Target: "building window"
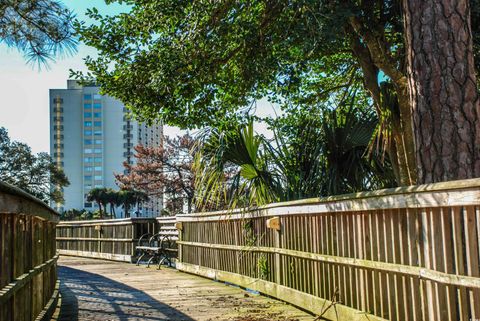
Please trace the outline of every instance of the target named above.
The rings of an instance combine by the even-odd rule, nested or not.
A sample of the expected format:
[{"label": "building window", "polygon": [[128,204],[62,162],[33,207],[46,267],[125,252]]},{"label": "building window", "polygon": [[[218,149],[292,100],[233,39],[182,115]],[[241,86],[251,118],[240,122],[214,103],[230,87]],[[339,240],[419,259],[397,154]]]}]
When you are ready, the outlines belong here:
[{"label": "building window", "polygon": [[95,175],[94,178],[96,180],[102,180],[102,176],[100,175]]},{"label": "building window", "polygon": [[84,130],[84,135],[87,136],[91,136],[93,132],[90,130]]},{"label": "building window", "polygon": [[93,162],[93,158],[91,157],[85,157],[84,160],[85,163],[89,163]]},{"label": "building window", "polygon": [[98,145],[102,145],[103,143],[103,141],[98,139],[95,139],[95,144]]},{"label": "building window", "polygon": [[101,163],[102,162],[102,158],[100,157],[95,157],[94,159],[95,163]]},{"label": "building window", "polygon": [[92,126],[92,122],[90,121],[85,121],[84,124],[85,127],[91,127]]},{"label": "building window", "polygon": [[91,118],[92,117],[92,113],[90,112],[84,112],[84,118]]},{"label": "building window", "polygon": [[85,145],[91,145],[93,141],[94,140],[89,139],[85,139],[84,142]]},{"label": "building window", "polygon": [[92,179],[92,175],[85,175],[84,178],[86,180],[91,180]]},{"label": "building window", "polygon": [[94,167],[95,171],[101,171],[102,169],[102,167],[100,166],[96,166]]},{"label": "building window", "polygon": [[93,152],[96,153],[102,153],[102,149],[94,149]]},{"label": "building window", "polygon": [[92,95],[90,94],[84,94],[84,100],[91,100],[92,99]]},{"label": "building window", "polygon": [[100,184],[96,184],[95,187],[96,188],[102,188],[103,186],[103,185],[99,183]]},{"label": "building window", "polygon": [[92,104],[88,103],[84,103],[84,109],[91,109],[92,108]]},{"label": "building window", "polygon": [[101,109],[101,107],[102,107],[100,103],[95,103],[93,106],[94,109]]},{"label": "building window", "polygon": [[94,94],[93,97],[93,98],[97,100],[98,98],[98,100],[102,98],[102,96],[98,94]]},{"label": "building window", "polygon": [[102,135],[102,131],[100,130],[95,130],[94,133],[95,136],[101,136]]},{"label": "building window", "polygon": [[101,127],[102,125],[101,121],[95,121],[94,124],[95,127]]},{"label": "building window", "polygon": [[92,207],[92,203],[84,203],[84,207],[87,208],[91,208]]},{"label": "building window", "polygon": [[84,153],[89,154],[93,152],[93,150],[91,149],[84,149]]},{"label": "building window", "polygon": [[92,172],[93,171],[93,167],[89,166],[91,167],[85,167],[85,171],[88,172]]},{"label": "building window", "polygon": [[102,117],[102,113],[100,112],[95,112],[94,115],[94,117],[98,118]]}]

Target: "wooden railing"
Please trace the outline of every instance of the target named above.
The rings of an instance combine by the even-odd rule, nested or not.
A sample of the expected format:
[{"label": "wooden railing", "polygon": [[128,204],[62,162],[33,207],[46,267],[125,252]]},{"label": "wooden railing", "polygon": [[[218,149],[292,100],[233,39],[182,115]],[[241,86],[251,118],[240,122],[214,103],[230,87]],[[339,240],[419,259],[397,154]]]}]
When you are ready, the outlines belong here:
[{"label": "wooden railing", "polygon": [[157,229],[157,224],[155,218],[128,218],[124,219],[95,220],[81,221],[63,221],[58,224],[56,233],[57,245],[60,254],[67,255],[98,258],[121,261],[133,262],[135,258],[135,247],[139,238],[146,233],[154,233]]},{"label": "wooden railing", "polygon": [[0,182],[0,321],[49,320],[57,303],[58,293],[58,288],[56,268],[55,227],[59,218],[56,212],[44,203],[30,195],[10,185]]},{"label": "wooden railing", "polygon": [[179,261],[176,266],[181,270],[232,283],[276,297],[333,320],[480,320],[480,279],[479,256],[480,212],[480,179],[461,181],[360,193],[335,197],[274,204],[250,211],[218,212],[177,216],[177,225],[180,230]]},{"label": "wooden railing", "polygon": [[101,220],[75,221],[63,221],[58,224],[56,233],[57,245],[60,254],[67,255],[99,258],[111,260],[133,262],[136,257],[135,248],[140,237],[147,233],[155,234],[159,232],[163,236],[168,236],[174,240],[177,240],[178,233],[175,227],[175,217],[159,217],[155,218],[136,218]]},{"label": "wooden railing", "polygon": [[176,217],[174,216],[164,216],[162,217],[157,217],[156,220],[158,225],[157,226],[157,231],[160,235],[161,236],[167,236],[174,241],[178,241],[178,231],[176,227],[175,228],[176,221]]}]

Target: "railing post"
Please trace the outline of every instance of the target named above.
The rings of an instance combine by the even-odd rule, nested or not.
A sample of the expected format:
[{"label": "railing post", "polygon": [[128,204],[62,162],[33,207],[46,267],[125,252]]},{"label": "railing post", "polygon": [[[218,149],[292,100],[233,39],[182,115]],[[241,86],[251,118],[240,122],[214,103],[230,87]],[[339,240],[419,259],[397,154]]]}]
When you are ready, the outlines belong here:
[{"label": "railing post", "polygon": [[[180,243],[183,239],[183,226],[182,222],[178,221],[178,217],[176,216],[175,215],[176,224],[175,222],[175,227],[178,231],[178,241],[180,241]],[[178,258],[179,262],[183,262],[182,248],[183,248],[182,244],[179,243],[178,246]]]},{"label": "railing post", "polygon": [[[281,246],[282,224],[281,223],[280,217],[274,217],[267,220],[267,228],[275,230],[274,235],[274,246],[277,250],[281,248]],[[274,255],[275,267],[275,283],[279,284],[283,284],[281,282],[281,259],[280,255],[277,251]]]}]

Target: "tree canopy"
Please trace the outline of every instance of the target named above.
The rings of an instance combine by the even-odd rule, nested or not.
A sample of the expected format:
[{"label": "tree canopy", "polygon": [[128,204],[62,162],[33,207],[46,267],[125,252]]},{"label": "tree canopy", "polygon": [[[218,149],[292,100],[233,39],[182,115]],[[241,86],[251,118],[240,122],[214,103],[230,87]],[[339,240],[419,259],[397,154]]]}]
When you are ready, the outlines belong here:
[{"label": "tree canopy", "polygon": [[118,186],[123,189],[132,189],[142,191],[150,196],[164,196],[166,209],[171,213],[181,212],[183,209],[183,200],[187,199],[188,212],[192,211],[193,201],[195,192],[194,185],[194,175],[192,169],[193,158],[190,153],[195,141],[189,134],[173,138],[166,136],[162,137],[162,146],[156,147],[151,147],[140,145],[134,147],[135,164],[124,163],[125,170],[126,174],[115,174]]},{"label": "tree canopy", "polygon": [[[88,11],[88,16],[98,22],[90,25],[76,22],[83,42],[100,50],[98,58],[88,57],[86,61],[91,73],[102,86],[105,92],[122,100],[140,117],[148,119],[162,117],[170,124],[182,127],[197,127],[221,121],[239,109],[247,107],[257,98],[267,96],[273,99],[294,98],[296,103],[313,103],[330,98],[330,93],[355,82],[360,85],[364,81],[372,95],[379,95],[375,83],[379,78],[379,72],[394,80],[403,77],[405,62],[401,2],[393,0],[373,1],[315,1],[307,0],[285,1],[205,1],[183,2],[168,0],[121,1],[132,6],[131,11],[113,16],[103,16],[94,9]],[[473,10],[473,29],[478,31],[479,8]],[[479,0],[471,0],[473,9]]]},{"label": "tree canopy", "polygon": [[15,141],[11,141],[5,128],[0,127],[0,180],[18,187],[47,203],[51,201],[62,203],[64,202],[62,188],[69,185],[69,181],[63,171],[58,168],[47,153],[41,153],[34,155],[28,145]]},{"label": "tree canopy", "polygon": [[[207,126],[221,127],[248,114],[257,99],[266,97],[291,112],[322,105],[326,108],[342,100],[347,92],[354,91],[367,97],[366,103],[376,110],[378,118],[386,122],[379,140],[388,140],[382,144],[391,160],[400,185],[416,184],[417,169],[411,97],[409,93],[402,4],[401,0],[359,0],[337,1],[299,0],[289,1],[243,0],[215,1],[134,0],[121,2],[131,6],[130,12],[111,16],[103,16],[94,9],[88,11],[88,16],[97,22],[90,24],[77,22],[76,27],[85,43],[100,50],[98,58],[86,57],[89,74],[72,73],[86,79],[95,78],[105,92],[123,101],[140,120],[162,119],[168,124],[188,128]],[[470,0],[472,11],[471,23],[474,34],[480,27],[478,0]],[[473,45],[477,66],[480,44],[477,32]]]}]

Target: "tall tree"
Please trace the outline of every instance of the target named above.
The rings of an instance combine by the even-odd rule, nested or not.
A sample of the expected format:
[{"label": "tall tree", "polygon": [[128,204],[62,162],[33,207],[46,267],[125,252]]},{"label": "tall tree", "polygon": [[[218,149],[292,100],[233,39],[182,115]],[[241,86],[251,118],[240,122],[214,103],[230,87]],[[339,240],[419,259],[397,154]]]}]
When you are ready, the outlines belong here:
[{"label": "tall tree", "polygon": [[407,48],[408,75],[410,94],[414,117],[415,141],[419,183],[427,183],[476,177],[480,177],[480,106],[474,62],[472,29],[470,23],[470,15],[469,0],[436,0],[426,1],[404,0],[405,32]]},{"label": "tall tree", "polygon": [[0,180],[9,183],[18,187],[47,203],[51,201],[59,203],[64,203],[62,188],[69,185],[69,181],[63,171],[57,167],[51,158],[47,153],[41,153],[34,155],[28,145],[15,141],[11,141],[5,128],[0,127]]},{"label": "tall tree", "polygon": [[[127,174],[116,174],[115,176],[119,185],[122,189],[133,189],[145,192],[148,196],[160,196],[165,195],[166,203],[174,205],[179,201],[187,200],[188,212],[191,212],[193,208],[194,188],[194,177],[192,169],[193,159],[190,152],[194,144],[194,140],[190,135],[186,134],[180,137],[172,138],[166,136],[162,137],[163,145],[159,147],[147,147],[140,145],[134,147],[135,151],[135,165],[124,164]],[[179,209],[175,206],[169,209],[173,213]]]},{"label": "tall tree", "polygon": [[141,203],[146,202],[149,200],[149,196],[145,193],[141,191],[133,190],[123,189],[118,192],[119,194],[119,201],[123,206],[125,214],[125,217],[130,217],[130,208],[133,206],[137,206]]},{"label": "tall tree", "polygon": [[0,3],[0,42],[3,42],[9,46],[15,47],[25,55],[27,61],[43,64],[60,54],[75,51],[76,47],[76,41],[72,24],[74,16],[72,12],[63,5],[60,1],[52,0],[2,0]]},{"label": "tall tree", "polygon": [[110,211],[110,217],[112,218],[116,218],[115,207],[121,205],[121,201],[119,192],[114,190],[110,188],[105,189],[105,194],[104,196],[106,201],[109,205]]},{"label": "tall tree", "polygon": [[108,194],[109,190],[110,189],[97,187],[92,189],[88,192],[87,199],[87,201],[92,202],[96,202],[99,208],[100,216],[102,220],[107,213],[107,205],[109,202]]},{"label": "tall tree", "polygon": [[[86,64],[105,92],[124,101],[139,119],[163,118],[167,123],[183,127],[216,126],[225,125],[225,120],[236,118],[260,97],[267,97],[276,103],[292,102],[294,108],[325,102],[342,94],[344,87],[361,86],[370,97],[379,119],[392,120],[390,141],[386,146],[400,185],[417,183],[417,170],[411,98],[407,76],[401,0],[337,0],[327,1],[309,0],[279,1],[257,0],[180,2],[171,0],[145,0],[127,2],[132,5],[130,13],[105,17],[90,9],[89,16],[98,22],[91,25],[77,24],[83,41],[99,50],[98,58],[87,57]],[[396,99],[391,105],[382,90],[379,80],[388,80],[390,91],[387,97]]]}]

